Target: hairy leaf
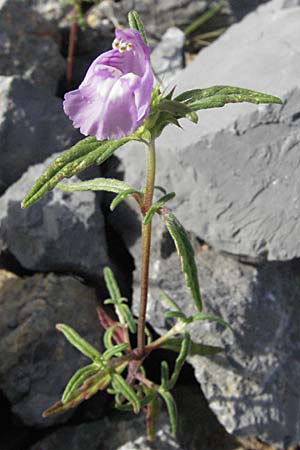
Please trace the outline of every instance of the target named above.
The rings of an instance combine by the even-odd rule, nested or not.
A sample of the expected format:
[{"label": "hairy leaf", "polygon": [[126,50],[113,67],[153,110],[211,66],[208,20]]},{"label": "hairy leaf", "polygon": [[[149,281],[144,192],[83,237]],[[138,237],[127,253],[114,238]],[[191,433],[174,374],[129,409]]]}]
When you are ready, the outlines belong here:
[{"label": "hairy leaf", "polygon": [[111,203],[110,208],[111,211],[115,211],[114,210],[121,201],[125,199],[128,195],[137,194],[141,199],[141,193],[135,189],[134,188],[130,188],[121,192],[115,197]]},{"label": "hairy leaf", "polygon": [[128,343],[124,342],[116,345],[106,350],[103,355],[103,358],[106,360],[110,359],[113,356],[121,356],[123,351],[128,347]]},{"label": "hairy leaf", "polygon": [[164,400],[166,404],[170,422],[171,427],[171,431],[174,436],[176,435],[177,427],[177,409],[175,401],[171,393],[162,389],[159,389],[159,393]]},{"label": "hairy leaf", "polygon": [[[224,349],[220,347],[213,346],[202,344],[191,342],[191,348],[190,346],[189,356],[199,355],[200,356],[212,356],[223,351],[224,351]],[[182,342],[182,338],[173,338],[161,344],[161,348],[169,350],[176,352],[180,352]]]},{"label": "hairy leaf", "polygon": [[159,104],[154,107],[152,111],[155,112],[164,112],[171,113],[176,119],[185,118],[189,119],[190,120],[195,123],[199,122],[198,121],[198,116],[190,106],[191,105],[175,100],[169,100],[165,98],[159,103]]},{"label": "hairy leaf", "polygon": [[247,102],[256,104],[265,103],[274,103],[281,104],[282,100],[279,98],[271,95],[242,88],[230,86],[223,86],[215,86],[203,89],[196,89],[184,92],[176,97],[175,101],[182,102],[194,111],[211,108],[221,107],[229,103],[238,103]]},{"label": "hairy leaf", "polygon": [[164,300],[175,310],[179,312],[182,312],[181,308],[178,305],[166,292],[161,289],[160,290],[160,291]]},{"label": "hairy leaf", "polygon": [[135,392],[130,385],[126,382],[122,376],[117,373],[116,373],[114,374],[113,375],[112,384],[115,390],[120,393],[132,404],[133,410],[136,414],[139,412],[140,408],[140,402],[138,397]]},{"label": "hairy leaf", "polygon": [[79,191],[83,190],[84,191],[88,190],[95,191],[105,191],[114,193],[118,194],[132,188],[128,184],[122,181],[116,179],[106,178],[97,178],[91,180],[78,182],[64,183],[60,183],[56,186],[61,190],[73,192],[74,191]]},{"label": "hairy leaf", "polygon": [[113,152],[133,138],[126,137],[116,140],[97,141],[95,137],[87,137],[76,144],[56,158],[36,181],[33,186],[27,193],[22,202],[22,207],[25,208],[31,205],[41,198],[46,193],[54,188],[62,179],[71,177],[89,166],[93,164],[101,164],[112,155]]},{"label": "hairy leaf", "polygon": [[162,361],[161,364],[161,387],[163,390],[167,390],[168,389],[169,379],[169,367],[167,361]]},{"label": "hairy leaf", "polygon": [[131,10],[128,14],[128,21],[130,28],[135,29],[139,31],[145,43],[147,44],[147,39],[143,23],[138,14],[135,10]]},{"label": "hairy leaf", "polygon": [[205,320],[218,323],[224,326],[225,327],[230,328],[232,332],[233,331],[232,327],[224,320],[220,317],[211,314],[199,313],[198,313],[193,316],[193,320]]},{"label": "hairy leaf", "polygon": [[146,225],[151,221],[153,216],[159,208],[160,208],[166,203],[170,200],[174,198],[176,196],[175,192],[172,192],[165,195],[151,206],[147,212],[143,220],[143,224]]},{"label": "hairy leaf", "polygon": [[180,374],[182,368],[190,352],[191,346],[191,341],[189,333],[186,332],[182,340],[180,351],[176,360],[175,365],[174,371],[169,381],[169,389],[173,389],[175,385]]},{"label": "hairy leaf", "polygon": [[69,401],[72,397],[74,393],[74,392],[78,387],[81,384],[92,374],[97,371],[99,371],[99,366],[98,368],[96,364],[91,364],[89,365],[81,368],[72,376],[67,385],[63,393],[61,402],[64,404]]},{"label": "hairy leaf", "polygon": [[119,304],[117,303],[122,303],[122,299],[120,291],[116,280],[112,271],[109,267],[105,267],[103,271],[105,280],[106,286],[112,299],[114,303]]},{"label": "hairy leaf", "polygon": [[43,413],[43,417],[48,417],[54,414],[62,412],[75,407],[83,401],[88,399],[94,395],[100,390],[103,390],[107,387],[111,380],[111,375],[104,370],[99,374],[97,374],[86,379],[80,388],[75,390],[72,395],[70,399],[64,403],[61,401],[56,402],[45,411]]},{"label": "hairy leaf", "polygon": [[197,308],[201,312],[202,308],[202,304],[198,279],[196,263],[195,262],[193,249],[186,232],[184,228],[172,213],[166,209],[165,209],[162,217],[170,234],[173,239],[177,249],[177,251],[181,258],[182,268],[185,275],[186,283],[189,289],[190,289],[191,295]]},{"label": "hairy leaf", "polygon": [[63,333],[67,340],[82,353],[89,358],[94,361],[95,360],[100,360],[102,355],[90,344],[84,339],[73,329],[69,326],[64,324],[58,324],[57,323],[56,328]]}]

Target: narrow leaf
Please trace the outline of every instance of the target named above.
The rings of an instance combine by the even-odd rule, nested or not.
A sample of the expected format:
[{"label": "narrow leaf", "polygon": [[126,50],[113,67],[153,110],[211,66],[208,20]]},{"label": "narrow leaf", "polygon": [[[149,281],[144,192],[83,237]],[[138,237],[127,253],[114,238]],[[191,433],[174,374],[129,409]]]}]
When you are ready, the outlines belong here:
[{"label": "narrow leaf", "polygon": [[175,192],[172,192],[165,195],[151,206],[147,212],[143,220],[143,224],[146,225],[151,221],[153,216],[159,208],[160,208],[166,203],[170,200],[174,198],[176,196]]},{"label": "narrow leaf", "polygon": [[185,230],[180,223],[172,213],[165,208],[163,216],[162,217],[171,236],[172,237],[177,249],[177,251],[181,258],[182,270],[185,275],[186,283],[190,291],[192,297],[197,308],[201,312],[202,308],[202,304],[198,279],[196,263],[195,262],[193,249],[187,234]]},{"label": "narrow leaf", "polygon": [[130,28],[135,29],[139,31],[145,43],[147,44],[147,39],[145,31],[144,26],[141,19],[140,18],[139,14],[134,10],[133,10],[128,13],[128,21]]},{"label": "narrow leaf", "polygon": [[129,188],[129,189],[119,193],[114,199],[111,203],[110,208],[111,211],[115,211],[114,210],[121,201],[125,199],[128,195],[134,194],[141,195],[139,191],[138,191],[133,188]]},{"label": "narrow leaf", "polygon": [[64,324],[58,324],[57,323],[56,328],[63,333],[67,340],[82,353],[86,356],[92,360],[97,360],[101,359],[102,355],[90,344],[84,339],[73,329],[69,326]]},{"label": "narrow leaf", "polygon": [[154,112],[158,111],[159,112],[166,112],[170,113],[175,116],[176,119],[185,118],[189,119],[190,120],[195,123],[199,122],[198,121],[198,117],[197,114],[195,114],[194,110],[187,104],[176,100],[169,100],[165,98],[160,102],[160,103],[153,108]]},{"label": "narrow leaf", "polygon": [[117,345],[112,347],[108,349],[104,352],[103,357],[105,360],[109,360],[112,356],[121,356],[122,352],[128,347],[128,344],[124,342],[124,343],[117,344]]},{"label": "narrow leaf", "polygon": [[181,348],[175,363],[175,366],[174,371],[170,379],[169,384],[169,389],[171,390],[175,385],[180,374],[182,368],[190,352],[191,345],[191,341],[189,333],[186,332],[183,339],[181,344]]},{"label": "narrow leaf", "polygon": [[170,318],[171,318],[184,319],[182,320],[186,319],[186,315],[183,312],[179,311],[168,311],[164,313],[165,317]]},{"label": "narrow leaf", "polygon": [[227,328],[231,329],[232,332],[233,330],[233,328],[224,320],[220,317],[211,314],[199,313],[198,313],[193,316],[193,320],[205,320],[213,322],[216,322],[222,325]]},{"label": "narrow leaf", "polygon": [[89,365],[81,368],[72,376],[67,385],[64,391],[62,396],[62,400],[61,400],[64,404],[69,401],[77,388],[77,387],[85,381],[87,377],[94,373],[95,371],[99,371],[99,366],[98,368],[96,364],[91,364]]},{"label": "narrow leaf", "polygon": [[121,304],[123,305],[117,306],[118,313],[123,316],[124,320],[128,327],[131,333],[136,333],[136,322],[129,308],[126,304]]},{"label": "narrow leaf", "polygon": [[95,191],[105,191],[115,193],[120,193],[132,188],[125,182],[116,179],[106,178],[97,178],[91,180],[78,182],[68,183],[59,183],[57,187],[62,190],[71,192],[76,191],[84,191],[88,190]]},{"label": "narrow leaf", "polygon": [[98,391],[106,388],[110,382],[111,376],[104,370],[103,372],[90,377],[86,379],[80,388],[73,391],[72,397],[64,403],[61,401],[56,402],[45,411],[43,413],[43,417],[48,417],[54,414],[60,413],[69,409],[75,407],[83,401],[95,395]]},{"label": "narrow leaf", "polygon": [[119,392],[132,404],[133,410],[136,414],[139,412],[140,408],[140,403],[138,398],[135,392],[129,384],[127,384],[123,377],[117,373],[115,373],[114,375],[113,373],[113,378],[112,382],[114,389],[118,392]]},{"label": "narrow leaf", "polygon": [[166,404],[170,422],[171,427],[171,431],[174,436],[176,435],[177,427],[177,409],[175,401],[173,397],[170,392],[162,390],[158,390],[161,396],[164,400]]},{"label": "narrow leaf", "polygon": [[160,411],[161,404],[160,400],[155,391],[155,395],[151,402],[148,402],[146,416],[146,420],[147,436],[149,441],[151,442],[154,440],[155,434],[155,430],[156,424]]},{"label": "narrow leaf", "polygon": [[[191,342],[190,353],[189,351],[189,356],[199,355],[200,356],[212,356],[223,351],[224,351],[224,349],[220,347],[202,344]],[[161,348],[168,350],[174,351],[175,352],[179,352],[181,348],[182,340],[181,338],[173,338],[161,344]]]},{"label": "narrow leaf", "polygon": [[89,137],[80,141],[68,150],[63,153],[54,160],[37,180],[32,187],[27,193],[22,202],[22,207],[25,208],[31,205],[41,198],[45,193],[53,189],[62,179],[71,177],[94,163],[100,164],[110,157],[113,152],[132,138],[126,137],[117,140],[101,141],[97,141],[95,137]]},{"label": "narrow leaf", "polygon": [[166,292],[161,289],[160,288],[160,292],[163,298],[173,309],[179,311],[177,312],[182,312],[181,308],[178,305]]},{"label": "narrow leaf", "polygon": [[116,280],[112,271],[109,267],[105,267],[103,271],[104,275],[105,283],[110,295],[113,302],[117,304],[122,302],[120,300],[122,299],[120,291]]},{"label": "narrow leaf", "polygon": [[224,1],[221,1],[217,3],[212,5],[209,9],[202,14],[188,25],[184,30],[185,35],[187,36],[194,32],[195,31],[214,16],[214,15],[218,13],[224,4]]},{"label": "narrow leaf", "polygon": [[113,325],[112,325],[108,328],[107,329],[104,334],[103,341],[106,349],[108,349],[114,346],[114,344],[112,341],[115,330],[121,326],[117,323]]},{"label": "narrow leaf", "polygon": [[163,390],[167,390],[168,389],[169,379],[169,367],[167,361],[162,361],[161,364],[161,386]]},{"label": "narrow leaf", "polygon": [[175,98],[175,101],[182,102],[194,111],[211,108],[221,107],[229,103],[238,103],[247,102],[256,104],[265,103],[276,103],[281,105],[282,101],[280,98],[267,94],[247,89],[236,87],[219,85],[221,86],[215,86],[203,89],[196,89],[184,92]]}]

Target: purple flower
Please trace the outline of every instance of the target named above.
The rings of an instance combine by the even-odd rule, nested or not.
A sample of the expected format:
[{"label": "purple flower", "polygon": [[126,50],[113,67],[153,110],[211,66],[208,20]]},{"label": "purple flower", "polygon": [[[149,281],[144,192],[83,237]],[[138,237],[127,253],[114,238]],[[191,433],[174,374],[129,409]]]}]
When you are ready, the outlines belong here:
[{"label": "purple flower", "polygon": [[154,77],[150,61],[150,48],[144,43],[139,32],[133,29],[120,30],[116,29],[115,34],[116,38],[113,42],[113,49],[102,54],[96,58],[89,68],[83,81],[77,89],[66,94],[64,100],[63,107],[65,112],[73,122],[74,128],[79,128],[82,134],[96,136],[98,140],[120,138],[129,135],[141,124],[149,112],[151,95]]}]

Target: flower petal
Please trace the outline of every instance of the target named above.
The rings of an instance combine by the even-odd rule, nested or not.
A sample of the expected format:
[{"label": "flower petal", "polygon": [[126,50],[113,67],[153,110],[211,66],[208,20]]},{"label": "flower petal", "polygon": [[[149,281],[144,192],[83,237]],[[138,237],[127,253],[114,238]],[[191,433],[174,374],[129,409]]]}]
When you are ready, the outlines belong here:
[{"label": "flower petal", "polygon": [[73,122],[75,128],[79,128],[84,135],[94,135],[100,140],[111,138],[119,138],[130,134],[142,123],[149,111],[154,78],[150,60],[150,48],[145,44],[137,30],[116,30],[116,37],[126,50],[116,48],[100,55],[90,66],[83,81],[77,90],[71,91],[65,95],[64,110]]}]

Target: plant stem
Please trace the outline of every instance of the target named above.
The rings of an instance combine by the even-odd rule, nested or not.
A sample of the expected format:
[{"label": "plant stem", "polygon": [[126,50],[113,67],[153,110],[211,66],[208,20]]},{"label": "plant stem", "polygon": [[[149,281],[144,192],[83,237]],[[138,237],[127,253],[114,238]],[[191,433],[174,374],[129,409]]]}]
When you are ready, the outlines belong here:
[{"label": "plant stem", "polygon": [[[142,246],[141,269],[141,281],[140,302],[140,306],[138,322],[138,349],[141,355],[143,355],[145,347],[145,322],[148,294],[149,272],[150,251],[151,241],[151,221],[146,225],[142,224]],[[148,146],[147,151],[146,180],[143,209],[142,207],[143,216],[145,215],[151,206],[152,202],[155,178],[155,148],[154,141],[151,141]]]},{"label": "plant stem", "polygon": [[79,5],[75,4],[73,9],[73,13],[74,19],[72,22],[69,37],[68,51],[67,64],[66,76],[67,84],[67,88],[68,90],[72,88],[72,82],[73,64],[75,45],[78,27],[78,24],[76,18],[78,11],[78,6]]}]

